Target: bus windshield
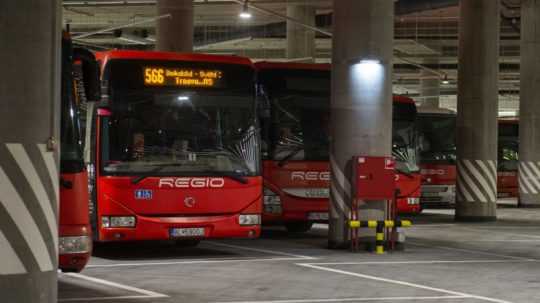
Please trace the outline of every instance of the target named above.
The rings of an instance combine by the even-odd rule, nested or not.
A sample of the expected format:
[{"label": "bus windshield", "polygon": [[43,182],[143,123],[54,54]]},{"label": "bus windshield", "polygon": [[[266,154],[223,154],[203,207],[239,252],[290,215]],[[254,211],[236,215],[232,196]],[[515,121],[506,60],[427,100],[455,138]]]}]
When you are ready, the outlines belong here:
[{"label": "bus windshield", "polygon": [[401,172],[408,173],[418,172],[420,170],[418,164],[418,136],[417,129],[415,125],[416,111],[415,105],[411,103],[393,102],[393,114],[392,147],[392,154],[396,162],[396,169]]},{"label": "bus windshield", "polygon": [[[260,77],[264,85],[271,109],[271,118],[264,137],[269,145],[264,152],[267,158],[278,161],[290,160],[305,161],[329,161],[329,127],[330,105],[330,72],[313,70],[271,70],[261,72]],[[398,170],[408,173],[420,171],[417,162],[417,133],[415,125],[416,109],[414,103],[393,102],[394,117],[393,138],[393,155],[396,160]]]},{"label": "bus windshield", "polygon": [[62,46],[62,57],[61,112],[60,143],[61,141],[60,166],[61,173],[77,173],[84,170],[81,136],[81,131],[79,123],[79,115],[76,103],[78,96],[75,89],[76,84],[73,80],[73,62],[71,46],[71,42],[63,41]]},{"label": "bus windshield", "polygon": [[329,135],[330,75],[328,71],[311,71],[309,77],[304,70],[273,70],[260,72],[260,74],[271,110],[271,118],[264,132],[265,144],[263,152],[266,157],[278,161],[294,160],[305,161],[328,161]]},{"label": "bus windshield", "polygon": [[507,122],[499,122],[499,129],[498,133],[499,137],[498,146],[498,170],[503,171],[517,171],[518,169],[519,138],[519,129],[517,123]]},{"label": "bus windshield", "polygon": [[436,115],[420,114],[418,118],[418,127],[420,134],[420,155],[422,163],[455,163],[456,159],[456,144],[455,139],[456,119],[455,115]]},{"label": "bus windshield", "polygon": [[[225,173],[247,176],[259,175],[259,138],[255,116],[253,87],[249,85],[249,80],[243,84],[246,89],[230,89],[223,87],[218,90],[197,88],[171,87],[145,87],[136,89],[116,84],[112,78],[111,115],[102,120],[102,160],[104,174],[120,174],[155,173],[155,175],[211,175]],[[247,72],[248,79],[253,79],[251,74]]]}]

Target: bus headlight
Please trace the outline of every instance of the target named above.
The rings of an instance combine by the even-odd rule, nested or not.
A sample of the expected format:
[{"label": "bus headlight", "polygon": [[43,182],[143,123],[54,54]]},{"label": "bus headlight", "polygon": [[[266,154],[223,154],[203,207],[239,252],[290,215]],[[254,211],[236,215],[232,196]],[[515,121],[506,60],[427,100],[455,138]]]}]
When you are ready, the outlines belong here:
[{"label": "bus headlight", "polygon": [[282,206],[280,196],[276,193],[269,189],[265,187],[264,190],[263,194],[263,198],[264,212],[267,213],[274,214],[278,214],[282,213]]},{"label": "bus headlight", "polygon": [[69,236],[65,237],[59,237],[59,255],[65,254],[82,253],[88,253],[90,250],[90,238],[87,236]]},{"label": "bus headlight", "polygon": [[261,221],[261,219],[260,215],[254,214],[243,214],[239,215],[239,225],[243,226],[252,225],[260,225]]},{"label": "bus headlight", "polygon": [[420,204],[420,199],[418,198],[407,198],[407,204],[410,205],[416,205]]},{"label": "bus headlight", "polygon": [[134,216],[104,216],[102,217],[101,218],[101,226],[104,228],[125,227],[135,227],[136,223],[136,220]]}]

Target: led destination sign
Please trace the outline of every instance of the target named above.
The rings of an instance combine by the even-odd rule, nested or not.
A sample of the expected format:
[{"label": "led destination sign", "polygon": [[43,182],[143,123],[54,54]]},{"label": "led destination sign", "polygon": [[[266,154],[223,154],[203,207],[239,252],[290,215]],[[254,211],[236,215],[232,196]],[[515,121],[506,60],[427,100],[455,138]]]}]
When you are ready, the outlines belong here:
[{"label": "led destination sign", "polygon": [[224,85],[222,77],[223,75],[222,71],[216,70],[197,69],[187,68],[152,67],[143,67],[144,85],[147,86],[167,86],[190,87],[208,87],[206,88],[221,87]]}]

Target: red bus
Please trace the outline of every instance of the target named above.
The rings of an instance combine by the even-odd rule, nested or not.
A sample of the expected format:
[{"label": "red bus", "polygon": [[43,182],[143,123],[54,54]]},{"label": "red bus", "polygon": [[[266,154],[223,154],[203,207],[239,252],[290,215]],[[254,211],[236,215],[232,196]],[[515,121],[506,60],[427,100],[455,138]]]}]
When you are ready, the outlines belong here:
[{"label": "red bus", "polygon": [[238,237],[243,238],[259,237],[262,206],[262,180],[260,162],[260,138],[256,113],[256,97],[255,70],[250,60],[242,57],[135,51],[111,51],[97,54],[101,64],[103,97],[99,106],[94,109],[90,131],[92,140],[90,168],[91,221],[96,241],[174,240],[183,245],[196,245],[201,239]]},{"label": "red bus", "polygon": [[518,164],[519,142],[519,120],[514,117],[508,117],[504,118],[499,118],[498,129],[498,177],[497,181],[498,197],[503,198],[516,198],[519,196],[518,175]]},{"label": "red bus", "polygon": [[418,110],[417,126],[420,134],[420,162],[422,177],[422,187],[421,202],[422,208],[439,207],[447,207],[455,205],[456,189],[456,142],[455,134],[456,126],[456,113],[452,110],[437,108],[419,107]]},{"label": "red bus", "polygon": [[[263,222],[267,224],[283,224],[291,232],[304,232],[309,230],[314,222],[324,222],[328,221],[329,185],[330,176],[329,169],[329,138],[328,133],[330,109],[330,65],[316,64],[279,63],[261,62],[255,64],[258,71],[259,87],[264,97],[260,108],[262,126],[263,150],[264,201]],[[397,175],[399,188],[401,192],[398,203],[398,209],[402,212],[419,212],[420,175],[416,162],[414,121],[416,112],[414,103],[411,99],[403,97],[394,97],[394,154],[398,161],[398,168],[404,172]]]},{"label": "red bus", "polygon": [[[78,109],[81,102],[96,101],[99,97],[99,68],[92,54],[84,49],[73,48],[68,35],[64,34],[62,41],[61,84],[61,126],[60,177],[59,188],[60,193],[59,222],[59,269],[65,272],[78,272],[82,270],[90,258],[92,241],[88,213],[88,190],[87,175],[83,159],[81,132]],[[75,61],[80,69],[79,79],[75,82],[74,67]],[[78,87],[82,91],[77,91]],[[81,96],[86,98],[82,100]]]}]

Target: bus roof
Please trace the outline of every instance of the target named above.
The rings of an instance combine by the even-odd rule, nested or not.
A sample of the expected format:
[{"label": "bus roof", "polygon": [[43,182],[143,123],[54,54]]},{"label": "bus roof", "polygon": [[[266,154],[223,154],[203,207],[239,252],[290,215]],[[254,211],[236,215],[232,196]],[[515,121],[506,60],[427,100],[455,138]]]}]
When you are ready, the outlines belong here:
[{"label": "bus roof", "polygon": [[411,98],[406,96],[400,95],[393,94],[393,102],[400,103],[412,104],[416,104],[414,100]]},{"label": "bus roof", "polygon": [[290,69],[295,70],[299,69],[310,70],[331,71],[331,64],[304,63],[288,62],[279,62],[261,61],[255,63],[255,67],[260,70],[267,69]]},{"label": "bus roof", "polygon": [[201,62],[210,62],[243,65],[253,66],[252,61],[248,58],[236,56],[216,55],[192,53],[178,53],[170,52],[148,51],[126,50],[111,50],[113,51],[99,52],[96,53],[96,58],[104,64],[109,60],[114,59],[136,59],[161,60]]},{"label": "bus roof", "polygon": [[456,115],[456,112],[452,110],[445,108],[437,108],[424,106],[420,106],[416,108],[419,114],[437,114],[444,115],[442,114],[451,115]]}]

